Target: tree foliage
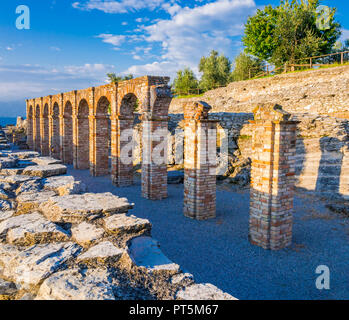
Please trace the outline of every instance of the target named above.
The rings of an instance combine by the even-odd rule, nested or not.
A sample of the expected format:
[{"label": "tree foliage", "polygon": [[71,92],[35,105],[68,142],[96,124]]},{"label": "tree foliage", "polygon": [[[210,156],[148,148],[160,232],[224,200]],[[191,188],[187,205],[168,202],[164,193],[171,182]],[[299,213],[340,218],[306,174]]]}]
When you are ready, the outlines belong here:
[{"label": "tree foliage", "polygon": [[116,76],[116,74],[114,73],[108,73],[107,76],[111,84],[112,83],[117,83],[121,81],[130,80],[134,78],[132,74],[131,74],[124,76]]},{"label": "tree foliage", "polygon": [[195,76],[193,71],[188,68],[183,69],[185,70],[181,70],[177,71],[177,75],[174,81],[174,88],[177,94],[185,94],[190,93],[195,90],[198,89],[198,81]]},{"label": "tree foliage", "polygon": [[286,62],[294,62],[298,59],[311,56],[330,53],[341,33],[340,28],[340,24],[335,21],[336,8],[330,8],[326,21],[327,25],[321,27],[318,22],[324,13],[318,10],[319,4],[319,0],[302,0],[298,1],[294,0],[284,0],[277,7],[267,6],[262,10],[258,10],[255,16],[249,17],[245,27],[245,34],[243,38],[243,42],[246,48],[246,52],[271,63],[279,66]]},{"label": "tree foliage", "polygon": [[263,61],[259,59],[247,54],[243,52],[242,52],[235,58],[234,65],[234,69],[232,73],[232,81],[239,81],[248,79],[251,75],[251,79],[253,77],[264,70],[264,65]]},{"label": "tree foliage", "polygon": [[218,87],[227,85],[231,77],[231,63],[228,58],[223,55],[219,55],[218,52],[213,50],[208,57],[202,57],[199,64],[199,71],[202,72],[202,75],[199,87],[205,91],[213,89]]}]

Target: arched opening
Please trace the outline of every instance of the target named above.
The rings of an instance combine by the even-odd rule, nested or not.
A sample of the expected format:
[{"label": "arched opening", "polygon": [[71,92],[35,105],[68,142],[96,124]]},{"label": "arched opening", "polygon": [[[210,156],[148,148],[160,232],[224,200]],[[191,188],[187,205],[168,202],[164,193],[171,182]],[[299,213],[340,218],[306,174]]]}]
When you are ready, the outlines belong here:
[{"label": "arched opening", "polygon": [[95,140],[94,158],[93,165],[91,169],[91,173],[96,176],[106,175],[110,173],[110,167],[111,163],[110,158],[111,137],[110,110],[111,106],[109,100],[104,96],[98,100],[96,112],[95,135],[94,134]]},{"label": "arched opening", "polygon": [[34,146],[35,151],[41,152],[41,141],[40,124],[40,107],[41,106],[37,105],[35,111],[35,147]]},{"label": "arched opening", "polygon": [[51,156],[57,159],[61,158],[60,157],[60,139],[59,120],[59,108],[58,103],[54,103],[52,115],[52,131],[50,153],[51,151]]},{"label": "arched opening", "polygon": [[[138,111],[138,100],[135,94],[129,93],[124,96],[121,101],[119,111],[119,117],[117,125],[118,129],[117,144],[117,149],[115,163],[115,170],[113,167],[113,182],[119,186],[127,186],[133,184],[134,174],[134,164],[140,159],[134,159],[134,142],[137,138],[134,130],[135,124],[135,112]],[[138,156],[139,158],[141,156],[139,151]]]},{"label": "arched opening", "polygon": [[73,130],[72,109],[72,104],[68,101],[65,105],[63,115],[63,147],[62,151],[63,151],[62,157],[63,162],[67,164],[72,164],[73,162]]},{"label": "arched opening", "polygon": [[44,156],[48,156],[49,154],[49,117],[48,119],[49,113],[49,107],[47,103],[44,106],[43,113],[42,138],[41,149],[42,147],[42,153]]},{"label": "arched opening", "polygon": [[87,101],[84,99],[80,101],[78,106],[77,127],[76,155],[76,158],[74,164],[74,168],[82,170],[89,169],[89,155],[90,151],[89,128],[89,107]]}]

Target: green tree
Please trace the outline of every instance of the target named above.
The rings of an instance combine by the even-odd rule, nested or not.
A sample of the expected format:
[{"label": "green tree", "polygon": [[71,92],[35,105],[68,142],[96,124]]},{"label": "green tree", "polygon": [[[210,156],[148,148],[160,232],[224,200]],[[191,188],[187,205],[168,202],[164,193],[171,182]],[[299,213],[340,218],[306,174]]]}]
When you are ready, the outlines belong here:
[{"label": "green tree", "polygon": [[235,58],[234,65],[234,69],[232,73],[232,81],[239,81],[249,79],[250,76],[253,77],[264,70],[264,65],[263,61],[259,59],[247,54],[243,52],[242,52]]},{"label": "green tree", "polygon": [[193,71],[188,68],[183,69],[185,70],[181,70],[177,71],[177,75],[174,81],[174,88],[177,94],[184,94],[192,92],[197,89],[198,89],[198,81],[195,76],[193,72]]},{"label": "green tree", "polygon": [[219,55],[218,52],[213,50],[211,52],[209,57],[202,57],[199,64],[199,71],[202,72],[202,77],[200,82],[199,87],[205,91],[213,89],[220,86],[224,86],[228,84],[231,78],[231,63],[229,59],[223,55]]},{"label": "green tree", "polygon": [[112,83],[116,83],[122,81],[129,80],[133,79],[133,75],[131,74],[124,76],[116,76],[116,74],[114,73],[108,73],[107,76],[111,84]]},{"label": "green tree", "polygon": [[277,7],[267,6],[262,10],[257,10],[256,15],[250,17],[245,25],[245,34],[243,38],[243,42],[246,48],[246,52],[276,65],[279,66],[286,62],[293,62],[298,59],[319,54],[326,54],[331,52],[333,46],[341,34],[339,23],[335,21],[335,16],[336,8],[330,8],[328,14],[326,21],[329,24],[323,27],[317,23],[323,13],[318,10],[319,4],[319,0],[302,0],[298,1],[294,0],[284,0]]}]

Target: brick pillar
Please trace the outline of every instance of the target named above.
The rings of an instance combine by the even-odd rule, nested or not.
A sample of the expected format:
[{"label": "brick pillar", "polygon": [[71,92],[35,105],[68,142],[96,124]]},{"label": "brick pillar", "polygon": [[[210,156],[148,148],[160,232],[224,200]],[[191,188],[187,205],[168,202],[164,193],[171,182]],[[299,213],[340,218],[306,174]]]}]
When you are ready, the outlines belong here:
[{"label": "brick pillar", "polygon": [[61,115],[59,117],[59,159],[63,160],[64,158],[63,152],[64,138],[64,117],[65,116]]},{"label": "brick pillar", "polygon": [[212,108],[204,102],[197,102],[195,103],[189,103],[184,105],[184,117],[185,121],[184,142],[184,215],[188,217],[200,220],[215,218],[216,214],[216,151],[217,129],[217,121],[208,120],[208,111]]},{"label": "brick pillar", "polygon": [[266,249],[279,250],[291,244],[292,238],[293,203],[294,195],[295,173],[296,131],[297,121],[290,121],[290,114],[283,111],[281,106],[269,104],[254,109],[254,114],[255,120],[251,122],[254,128],[252,142],[252,152],[251,156],[252,160],[251,177],[250,202],[250,223],[249,238],[251,243],[262,247]]},{"label": "brick pillar", "polygon": [[49,154],[49,123],[48,118],[47,116],[43,116],[41,119],[41,130],[40,128],[41,136],[41,152],[43,156],[48,156]]},{"label": "brick pillar", "polygon": [[51,116],[53,115],[49,116],[49,125],[50,129],[49,131],[50,135],[49,140],[50,156],[56,159],[59,159],[60,155],[60,137],[59,120],[58,116]]},{"label": "brick pillar", "polygon": [[90,172],[92,176],[101,176],[109,174],[109,156],[108,133],[108,116],[90,116],[90,142],[93,146],[90,154]]},{"label": "brick pillar", "polygon": [[116,137],[116,141],[114,143],[112,139],[113,148],[112,149],[112,177],[113,183],[119,186],[129,186],[133,184],[133,124],[134,120],[133,116],[118,116],[112,120],[112,136]]},{"label": "brick pillar", "polygon": [[167,141],[168,117],[165,117],[156,119],[146,114],[144,114],[142,120],[143,131],[142,136],[143,147],[142,154],[142,197],[152,200],[159,200],[167,198]]},{"label": "brick pillar", "polygon": [[72,150],[73,156],[73,165],[76,170],[77,168],[77,162],[78,156],[77,158],[78,148],[78,117],[74,109],[73,110],[72,121],[73,129],[72,127],[73,137],[73,146]]},{"label": "brick pillar", "polygon": [[26,131],[27,137],[27,144],[29,148],[29,149],[33,150],[34,145],[33,138],[33,110],[34,109],[30,108],[28,100],[26,101],[27,105],[27,133]]},{"label": "brick pillar", "polygon": [[63,118],[63,124],[62,126],[63,130],[61,135],[62,137],[61,146],[62,144],[61,153],[61,158],[65,164],[72,164],[73,162],[73,129],[72,116],[70,115],[65,115]]},{"label": "brick pillar", "polygon": [[76,148],[74,160],[74,168],[82,170],[90,169],[90,140],[89,127],[90,129],[89,119],[87,115],[83,116],[78,115],[75,122],[76,128]]},{"label": "brick pillar", "polygon": [[34,150],[38,152],[41,152],[41,145],[40,128],[40,117],[36,116],[34,116],[34,128],[33,132],[34,140]]}]

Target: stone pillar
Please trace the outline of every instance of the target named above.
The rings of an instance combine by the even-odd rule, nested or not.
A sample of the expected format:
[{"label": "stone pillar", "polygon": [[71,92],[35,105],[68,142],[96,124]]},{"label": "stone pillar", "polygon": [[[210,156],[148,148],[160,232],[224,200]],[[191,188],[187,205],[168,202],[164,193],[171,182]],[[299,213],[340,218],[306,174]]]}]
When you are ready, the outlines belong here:
[{"label": "stone pillar", "polygon": [[151,114],[145,113],[142,118],[142,127],[143,125],[142,138],[143,147],[142,154],[142,197],[152,200],[159,200],[167,198],[167,143],[168,121],[168,117],[164,117],[154,118]]},{"label": "stone pillar", "polygon": [[281,249],[290,245],[292,241],[293,204],[294,196],[295,172],[296,128],[298,122],[289,120],[291,115],[284,111],[281,106],[271,104],[267,104],[254,109],[254,121],[251,122],[254,128],[252,142],[252,151],[251,155],[252,161],[251,175],[249,237],[251,243],[262,247],[266,249],[276,250]]},{"label": "stone pillar", "polygon": [[184,215],[193,219],[202,220],[213,218],[216,216],[216,152],[217,130],[217,121],[208,120],[208,113],[211,107],[204,102],[197,102],[193,103],[188,103],[184,105],[184,117],[185,121],[184,142]]},{"label": "stone pillar", "polygon": [[77,169],[78,151],[78,118],[75,107],[74,109],[73,107],[72,121],[73,129],[72,127],[73,137],[73,146],[72,150],[73,156],[73,165],[75,169]]},{"label": "stone pillar", "polygon": [[49,154],[49,143],[48,118],[44,116],[42,116],[40,125],[41,127],[40,131],[41,133],[41,152],[43,156],[48,156]]},{"label": "stone pillar", "polygon": [[72,164],[73,162],[73,123],[72,116],[70,115],[64,115],[63,118],[63,124],[62,126],[63,130],[61,134],[61,158],[65,164]]},{"label": "stone pillar", "polygon": [[[64,116],[61,114],[59,117],[59,138],[60,136],[59,145],[59,159],[64,160]],[[63,110],[62,111],[63,113]]]},{"label": "stone pillar", "polygon": [[[34,126],[33,134],[34,138],[34,150],[38,152],[41,152],[41,144],[40,127],[40,117],[39,117],[35,114],[33,118]],[[36,108],[35,109],[36,111]]]},{"label": "stone pillar", "polygon": [[112,169],[112,180],[114,184],[121,187],[124,186],[129,186],[133,184],[133,126],[134,118],[130,116],[122,116],[120,115],[112,120],[112,136],[116,137],[116,141],[112,141],[113,148],[112,151],[113,156]]},{"label": "stone pillar", "polygon": [[59,118],[53,115],[49,115],[49,127],[50,127],[49,131],[50,135],[49,140],[50,156],[56,159],[59,159],[60,155],[60,137],[59,122]]}]

